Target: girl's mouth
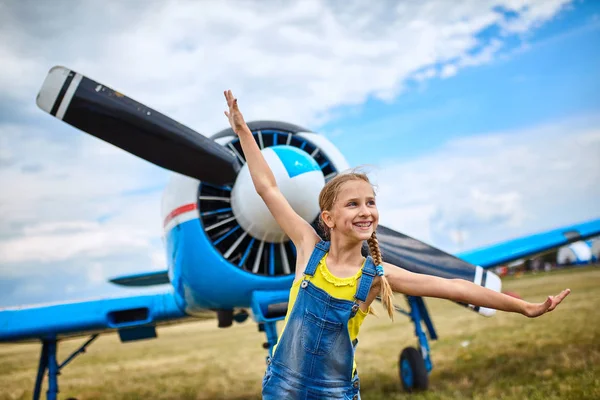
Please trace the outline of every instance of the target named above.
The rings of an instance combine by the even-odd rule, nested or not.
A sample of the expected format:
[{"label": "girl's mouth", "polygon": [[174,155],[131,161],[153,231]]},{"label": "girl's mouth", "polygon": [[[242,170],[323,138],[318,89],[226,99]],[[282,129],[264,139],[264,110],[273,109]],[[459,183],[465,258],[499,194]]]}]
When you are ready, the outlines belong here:
[{"label": "girl's mouth", "polygon": [[354,223],[352,224],[362,230],[368,230],[372,225],[372,221],[364,221],[366,222],[360,222]]}]

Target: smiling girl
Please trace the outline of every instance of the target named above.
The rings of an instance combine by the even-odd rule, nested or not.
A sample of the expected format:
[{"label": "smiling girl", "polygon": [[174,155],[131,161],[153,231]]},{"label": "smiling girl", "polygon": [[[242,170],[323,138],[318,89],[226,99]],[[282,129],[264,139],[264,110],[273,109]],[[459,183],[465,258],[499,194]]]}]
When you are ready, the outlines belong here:
[{"label": "smiling girl", "polygon": [[[549,296],[544,303],[534,304],[493,291],[464,280],[442,278],[409,272],[397,266],[383,262],[376,235],[379,218],[373,187],[365,174],[353,172],[339,174],[324,186],[319,196],[320,222],[326,237],[323,241],[313,227],[296,213],[278,188],[275,178],[245,122],[231,91],[225,91],[229,111],[225,113],[234,132],[239,138],[255,188],[280,226],[296,247],[297,254],[295,279],[291,288],[285,324],[267,368],[263,381],[263,399],[360,399],[360,387],[354,357],[359,329],[376,297],[380,296],[389,316],[393,317],[392,293],[397,292],[413,296],[430,296],[503,311],[520,313],[529,317],[536,317],[553,310],[569,293],[569,288],[556,296]],[[361,248],[365,240],[369,245],[370,257],[362,257]]]}]

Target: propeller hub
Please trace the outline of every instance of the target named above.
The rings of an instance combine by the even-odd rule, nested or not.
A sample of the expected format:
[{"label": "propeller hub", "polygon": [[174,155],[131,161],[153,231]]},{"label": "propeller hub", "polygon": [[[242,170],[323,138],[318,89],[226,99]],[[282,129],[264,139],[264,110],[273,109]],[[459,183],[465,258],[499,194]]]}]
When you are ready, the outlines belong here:
[{"label": "propeller hub", "polygon": [[[282,145],[266,148],[261,151],[266,161],[272,170],[279,188],[294,210],[304,219],[310,223],[317,217],[320,211],[318,201],[319,194],[325,183],[325,178],[318,164],[309,154],[302,150],[291,146]],[[254,187],[247,164],[245,164],[240,171],[236,179],[231,196],[231,203],[233,212],[238,222],[244,230],[257,239],[277,243],[283,242],[289,239],[277,223],[262,199],[257,193]]]}]

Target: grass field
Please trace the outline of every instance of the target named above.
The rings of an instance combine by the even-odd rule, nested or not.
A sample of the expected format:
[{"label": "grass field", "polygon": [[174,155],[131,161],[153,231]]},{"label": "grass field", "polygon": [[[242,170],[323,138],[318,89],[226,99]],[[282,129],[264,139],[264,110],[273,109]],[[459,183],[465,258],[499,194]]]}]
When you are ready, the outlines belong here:
[{"label": "grass field", "polygon": [[[441,340],[431,343],[434,369],[430,377],[430,391],[409,395],[401,393],[398,376],[397,359],[403,347],[416,344],[412,326],[407,318],[399,316],[393,324],[385,317],[382,309],[378,308],[380,318],[370,317],[364,322],[357,358],[362,384],[362,398],[368,399],[600,399],[600,267],[588,267],[505,279],[503,289],[515,292],[532,301],[543,301],[548,294],[555,294],[568,286],[573,292],[555,312],[533,320],[514,314],[499,313],[492,318],[485,318],[447,301],[426,299]],[[226,329],[216,329],[216,319],[160,328],[158,339],[124,344],[113,334],[102,336],[81,356],[66,367],[59,378],[60,398],[101,399],[259,399],[266,352],[261,347],[265,337],[249,322]],[[17,345],[0,345],[0,399],[31,399],[40,346],[35,344]],[[61,342],[58,358],[60,362],[80,345],[85,339]]]}]

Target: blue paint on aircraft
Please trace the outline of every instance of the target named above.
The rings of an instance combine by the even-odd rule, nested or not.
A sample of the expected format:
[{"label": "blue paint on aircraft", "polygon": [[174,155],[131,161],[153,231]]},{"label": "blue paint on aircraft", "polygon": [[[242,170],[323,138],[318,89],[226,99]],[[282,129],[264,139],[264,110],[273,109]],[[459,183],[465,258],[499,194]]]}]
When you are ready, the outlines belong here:
[{"label": "blue paint on aircraft", "polygon": [[545,232],[523,237],[483,248],[457,254],[458,257],[472,264],[480,266],[484,268],[489,268],[533,255],[577,241],[600,235],[600,218],[587,222],[564,227]]},{"label": "blue paint on aircraft", "polygon": [[84,332],[100,332],[110,330],[118,330],[157,324],[164,321],[170,321],[188,317],[175,301],[175,295],[171,290],[164,293],[117,298],[91,300],[59,304],[53,304],[5,309],[0,312],[0,342],[18,341],[36,339],[59,338]]},{"label": "blue paint on aircraft", "polygon": [[170,230],[166,235],[167,248],[174,256],[169,263],[171,281],[179,298],[184,302],[183,307],[191,316],[207,309],[231,309],[241,307],[250,307],[252,294],[256,290],[288,290],[294,280],[294,275],[284,276],[272,276],[255,274],[241,268],[225,259],[213,245],[203,230],[199,220],[195,219],[183,223]]}]

